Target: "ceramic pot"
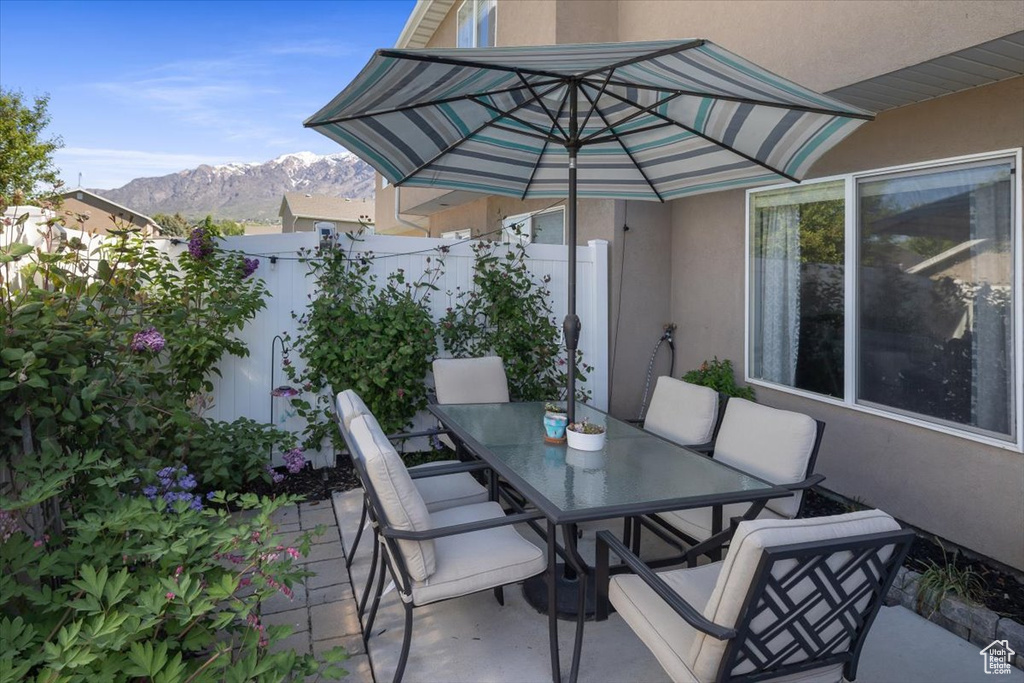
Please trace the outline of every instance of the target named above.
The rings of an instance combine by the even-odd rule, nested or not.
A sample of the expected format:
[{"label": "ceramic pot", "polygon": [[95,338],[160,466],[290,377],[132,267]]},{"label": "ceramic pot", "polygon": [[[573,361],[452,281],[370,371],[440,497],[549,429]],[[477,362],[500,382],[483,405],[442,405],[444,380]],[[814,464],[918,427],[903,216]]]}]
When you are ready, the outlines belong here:
[{"label": "ceramic pot", "polygon": [[574,449],[586,451],[600,451],[604,446],[606,433],[604,432],[597,434],[588,434],[567,430],[566,435],[569,447]]},{"label": "ceramic pot", "polygon": [[566,433],[566,428],[568,421],[566,415],[547,412],[544,417],[545,439],[550,442],[564,442]]}]

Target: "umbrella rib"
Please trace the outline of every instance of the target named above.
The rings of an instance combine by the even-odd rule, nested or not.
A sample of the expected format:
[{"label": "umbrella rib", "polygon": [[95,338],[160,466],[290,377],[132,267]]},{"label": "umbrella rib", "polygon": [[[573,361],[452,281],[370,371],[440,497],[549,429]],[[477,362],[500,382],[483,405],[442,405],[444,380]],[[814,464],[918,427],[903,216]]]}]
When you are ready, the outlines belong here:
[{"label": "umbrella rib", "polygon": [[[535,164],[521,196],[521,200],[525,200],[527,194],[532,184],[533,180],[549,144],[551,140],[545,140],[544,144]],[[569,94],[567,89],[565,97],[563,97],[554,121],[560,118],[567,102]],[[552,127],[551,133],[554,133],[554,127]]]},{"label": "umbrella rib", "polygon": [[614,140],[616,136],[623,137],[659,129],[674,125],[673,123],[663,121],[659,123],[631,130],[614,133],[600,137],[590,139],[587,144],[600,144]]},{"label": "umbrella rib", "polygon": [[[496,126],[496,122],[502,118],[507,114],[503,114],[495,118],[490,119],[471,132],[448,145],[445,149],[441,150],[430,159],[417,167],[393,184],[397,186],[405,182],[410,178],[430,166],[443,156],[456,149],[488,127]],[[525,100],[509,111],[508,114],[512,113],[532,102],[534,98],[530,98]],[[552,92],[562,85],[560,83],[541,93],[535,97],[541,97]],[[516,131],[512,129],[514,133],[527,134],[523,131]]]},{"label": "umbrella rib", "polygon": [[607,70],[613,71],[632,64],[667,55],[685,51],[703,46],[707,41],[703,39],[697,39],[685,43],[681,43],[659,50],[639,55],[608,65],[596,68],[578,75],[578,77],[584,79]]},{"label": "umbrella rib", "polygon": [[[472,93],[418,103],[403,105],[396,107],[372,111],[354,115],[341,116],[310,123],[305,123],[303,127],[312,128],[360,119],[394,113],[398,113],[409,110],[429,106],[435,106],[464,100],[468,100],[485,95],[495,95],[518,91],[526,88],[527,86],[519,85],[497,90]],[[535,84],[541,87],[555,83],[549,80]]]},{"label": "umbrella rib", "polygon": [[[796,183],[800,183],[800,180],[793,176],[769,165],[721,141],[716,140],[695,129],[688,126],[682,123],[669,118],[657,112],[649,111],[650,115],[683,129],[721,148],[729,151],[749,161],[789,180]],[[637,104],[612,92],[607,92],[608,95],[621,101],[626,104],[633,106],[638,106]]]},{"label": "umbrella rib", "polygon": [[604,114],[597,108],[597,103],[600,93],[597,98],[591,99],[590,95],[586,92],[585,88],[580,88],[584,95],[591,103],[592,109],[612,132],[611,136],[619,145],[629,158],[660,202],[664,204],[664,199],[637,160],[632,152],[623,142],[614,131],[614,127],[610,126]]},{"label": "umbrella rib", "polygon": [[[597,102],[605,90],[609,81],[614,73],[614,69],[610,69],[594,100],[587,99],[591,101],[591,106],[582,124],[579,128],[579,132],[585,130],[586,126],[597,107]],[[580,84],[580,90],[584,90],[582,81]],[[602,115],[601,117],[607,127],[607,123]]]},{"label": "umbrella rib", "polygon": [[376,54],[383,57],[432,63],[445,64],[489,70],[504,71],[513,73],[520,72],[563,80],[567,77],[559,73],[529,68],[515,67],[484,62],[431,55],[415,54],[398,50],[378,50]]},{"label": "umbrella rib", "polygon": [[[609,85],[640,90],[644,90],[736,102],[740,103],[819,114],[837,116],[871,121],[875,119],[875,115],[857,113],[803,105],[779,103],[751,98],[721,94],[717,94],[681,89],[665,88],[621,81],[611,81]],[[593,87],[599,84],[595,79],[586,79],[585,82]]]},{"label": "umbrella rib", "polygon": [[[483,100],[472,98],[472,101],[496,113],[501,114],[506,118],[517,122],[528,127],[547,138],[550,134],[550,132],[523,119],[504,112],[499,108]],[[539,100],[540,95],[535,95],[534,99]]]},{"label": "umbrella rib", "polygon": [[639,110],[629,115],[618,121],[614,125],[610,125],[606,122],[605,128],[597,131],[586,137],[581,140],[581,144],[590,144],[592,140],[600,135],[610,133],[614,134],[614,127],[622,125],[638,117],[649,113],[654,114],[653,110],[679,97],[679,95],[671,95],[652,104],[645,107],[639,104],[618,96],[613,93],[605,91],[605,93]]},{"label": "umbrella rib", "polygon": [[[537,100],[554,125],[550,130],[548,134],[553,136],[555,126],[560,131],[563,137],[568,138],[568,135],[558,122],[557,118],[553,116],[547,106],[538,95]],[[536,96],[537,94],[533,87],[519,71],[517,74],[526,87]],[[559,113],[560,116],[561,109]]]}]

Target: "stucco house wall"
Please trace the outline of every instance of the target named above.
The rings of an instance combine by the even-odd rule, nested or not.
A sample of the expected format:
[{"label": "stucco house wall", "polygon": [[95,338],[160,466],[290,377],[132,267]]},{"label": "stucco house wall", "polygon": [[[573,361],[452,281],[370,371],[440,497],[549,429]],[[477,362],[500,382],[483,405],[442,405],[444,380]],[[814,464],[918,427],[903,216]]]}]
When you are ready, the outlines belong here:
[{"label": "stucco house wall", "polygon": [[[758,401],[773,406],[803,412],[827,423],[816,471],[827,475],[826,487],[850,497],[857,497],[911,523],[1015,567],[1024,569],[1024,454],[759,386]],[[672,202],[671,314],[682,324],[677,345],[682,367],[691,367],[712,356],[732,359],[741,373],[744,369],[745,191],[726,191]],[[842,142],[814,167],[813,178],[1024,146],[1024,77],[885,112]]]}]

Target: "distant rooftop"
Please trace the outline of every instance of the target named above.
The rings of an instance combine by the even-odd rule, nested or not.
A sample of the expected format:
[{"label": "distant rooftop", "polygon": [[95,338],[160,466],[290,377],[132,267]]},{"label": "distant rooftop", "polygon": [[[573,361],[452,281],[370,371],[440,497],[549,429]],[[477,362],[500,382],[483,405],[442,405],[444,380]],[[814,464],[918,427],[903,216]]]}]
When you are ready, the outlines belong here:
[{"label": "distant rooftop", "polygon": [[359,222],[361,217],[365,217],[370,224],[374,223],[375,203],[373,199],[357,198],[347,198],[324,195],[316,195],[299,192],[285,192],[280,212],[282,216],[286,205],[294,217],[321,220],[350,222],[354,223]]}]

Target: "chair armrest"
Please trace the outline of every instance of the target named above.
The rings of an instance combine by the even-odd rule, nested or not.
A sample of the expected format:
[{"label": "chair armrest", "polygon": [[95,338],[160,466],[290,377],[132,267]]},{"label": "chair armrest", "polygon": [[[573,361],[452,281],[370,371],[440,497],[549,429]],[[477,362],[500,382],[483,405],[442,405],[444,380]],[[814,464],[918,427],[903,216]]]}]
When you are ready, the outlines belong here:
[{"label": "chair armrest", "polygon": [[628,424],[635,425],[642,428],[645,422],[645,420],[637,418],[632,419],[627,419],[621,420]]},{"label": "chair armrest", "polygon": [[[597,540],[598,546],[604,545],[614,553],[685,621],[693,627],[719,640],[733,639],[737,634],[736,630],[723,627],[709,620],[688,603],[635,555],[618,539],[608,530],[597,531]],[[599,549],[598,555],[602,556]]]},{"label": "chair armrest", "polygon": [[403,441],[414,438],[429,436],[435,436],[449,433],[449,431],[445,429],[430,429],[414,432],[402,432],[390,434],[385,437],[390,441]]},{"label": "chair armrest", "polygon": [[483,530],[532,521],[544,517],[543,513],[537,511],[521,513],[461,524],[442,527],[421,531],[411,531],[399,530],[388,527],[383,527],[381,532],[385,537],[403,540],[421,541]]},{"label": "chair armrest", "polygon": [[479,471],[490,469],[489,465],[482,461],[469,461],[424,467],[417,467],[407,470],[410,476],[413,480],[423,478],[448,475],[457,473]]},{"label": "chair armrest", "polygon": [[825,480],[825,476],[821,474],[813,474],[802,481],[791,484],[781,484],[780,486],[794,492],[808,489],[815,485],[816,485]]}]

